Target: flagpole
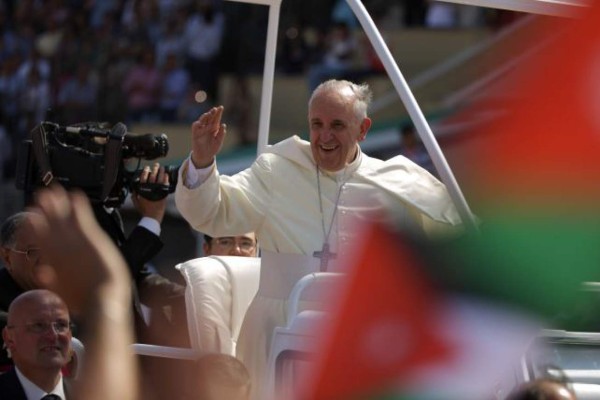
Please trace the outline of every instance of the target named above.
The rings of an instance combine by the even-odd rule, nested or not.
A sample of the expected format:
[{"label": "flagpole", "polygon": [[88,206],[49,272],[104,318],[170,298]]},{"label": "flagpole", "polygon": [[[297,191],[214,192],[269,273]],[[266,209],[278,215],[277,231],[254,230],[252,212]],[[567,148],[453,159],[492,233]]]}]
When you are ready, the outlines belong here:
[{"label": "flagpole", "polygon": [[365,7],[359,0],[346,0],[361,24],[366,34],[383,64],[387,73],[404,104],[412,120],[421,139],[431,158],[434,165],[446,187],[465,226],[473,230],[478,231],[476,220],[470,209],[446,160],[426,120],[397,64]]}]

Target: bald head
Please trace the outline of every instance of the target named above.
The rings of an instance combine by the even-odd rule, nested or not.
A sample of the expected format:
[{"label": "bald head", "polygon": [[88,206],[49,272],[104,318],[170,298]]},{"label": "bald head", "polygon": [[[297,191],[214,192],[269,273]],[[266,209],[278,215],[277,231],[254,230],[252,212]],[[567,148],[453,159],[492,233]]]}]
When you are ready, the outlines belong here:
[{"label": "bald head", "polygon": [[64,309],[68,315],[68,310],[66,305],[58,295],[51,291],[43,289],[35,289],[23,293],[13,300],[8,309],[8,325],[12,325],[13,323],[21,320],[25,317],[31,309],[42,309],[48,306],[56,307],[60,309]]}]

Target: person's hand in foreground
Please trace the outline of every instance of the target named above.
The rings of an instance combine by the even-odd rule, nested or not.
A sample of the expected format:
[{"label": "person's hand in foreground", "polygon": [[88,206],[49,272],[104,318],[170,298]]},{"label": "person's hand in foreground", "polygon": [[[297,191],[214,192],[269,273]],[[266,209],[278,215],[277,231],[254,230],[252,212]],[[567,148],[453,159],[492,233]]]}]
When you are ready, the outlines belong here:
[{"label": "person's hand in foreground", "polygon": [[125,262],[117,248],[97,223],[88,200],[82,192],[67,193],[60,185],[40,191],[36,199],[36,207],[42,217],[33,222],[34,232],[38,237],[47,262],[38,269],[39,278],[45,285],[64,299],[71,312],[79,316],[84,325],[87,336],[83,338],[85,350],[81,374],[75,385],[75,398],[90,400],[101,399],[138,399],[137,370],[134,356],[130,348],[133,338],[130,301],[131,297],[130,280]]}]

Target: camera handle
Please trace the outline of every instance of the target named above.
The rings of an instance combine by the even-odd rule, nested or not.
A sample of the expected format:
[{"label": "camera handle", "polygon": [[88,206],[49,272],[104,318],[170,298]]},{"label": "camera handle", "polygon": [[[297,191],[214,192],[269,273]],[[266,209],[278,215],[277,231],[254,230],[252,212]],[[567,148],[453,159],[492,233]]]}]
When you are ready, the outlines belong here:
[{"label": "camera handle", "polygon": [[49,186],[52,182],[54,178],[50,164],[49,156],[47,152],[47,147],[46,132],[42,123],[33,129],[31,133],[32,143],[34,153],[36,161],[39,167],[41,179],[45,186]]},{"label": "camera handle", "polygon": [[105,160],[105,168],[102,186],[101,198],[103,202],[108,198],[116,182],[119,172],[120,158],[124,135],[127,133],[127,129],[124,124],[119,122],[120,123],[115,124],[108,137],[108,141],[106,145]]},{"label": "camera handle", "polygon": [[141,196],[146,199],[152,201],[158,201],[164,199],[170,193],[169,186],[161,183],[140,183],[139,178],[133,182],[132,187],[133,191]]}]

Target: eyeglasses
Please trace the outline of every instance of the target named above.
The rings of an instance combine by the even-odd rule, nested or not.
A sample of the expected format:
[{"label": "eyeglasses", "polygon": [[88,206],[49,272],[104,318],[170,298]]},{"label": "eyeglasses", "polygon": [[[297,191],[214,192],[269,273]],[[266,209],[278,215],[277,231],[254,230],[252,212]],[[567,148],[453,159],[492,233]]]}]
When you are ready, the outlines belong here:
[{"label": "eyeglasses", "polygon": [[[72,323],[65,321],[56,321],[51,323],[38,322],[27,324],[21,325],[25,328],[27,332],[35,334],[42,334],[46,332],[51,328],[55,332],[58,334],[64,334],[68,332],[72,329]],[[13,328],[18,327],[17,325],[11,325],[6,328]]]},{"label": "eyeglasses", "polygon": [[255,246],[256,246],[255,242],[250,239],[243,238],[237,241],[234,237],[222,237],[215,239],[215,243],[219,246],[225,248],[229,250],[237,246],[243,251],[248,252],[254,250]]},{"label": "eyeglasses", "polygon": [[14,248],[9,248],[9,250],[19,254],[24,254],[27,260],[34,263],[38,261],[40,256],[40,249],[38,248],[30,248],[24,251],[22,250],[18,250]]}]

